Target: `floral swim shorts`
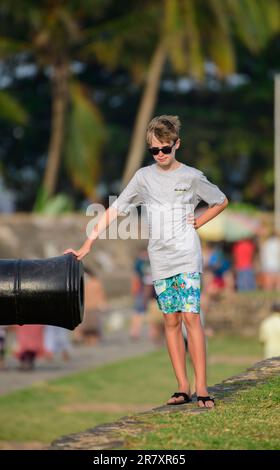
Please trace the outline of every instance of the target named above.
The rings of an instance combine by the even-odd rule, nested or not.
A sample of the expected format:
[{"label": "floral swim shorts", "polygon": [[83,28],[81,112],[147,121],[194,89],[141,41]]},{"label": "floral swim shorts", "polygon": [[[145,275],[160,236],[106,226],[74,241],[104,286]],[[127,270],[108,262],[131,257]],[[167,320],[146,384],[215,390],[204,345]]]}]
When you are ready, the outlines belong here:
[{"label": "floral swim shorts", "polygon": [[157,302],[160,310],[164,313],[189,312],[200,314],[200,272],[185,272],[163,279],[153,281],[153,285],[155,290]]}]

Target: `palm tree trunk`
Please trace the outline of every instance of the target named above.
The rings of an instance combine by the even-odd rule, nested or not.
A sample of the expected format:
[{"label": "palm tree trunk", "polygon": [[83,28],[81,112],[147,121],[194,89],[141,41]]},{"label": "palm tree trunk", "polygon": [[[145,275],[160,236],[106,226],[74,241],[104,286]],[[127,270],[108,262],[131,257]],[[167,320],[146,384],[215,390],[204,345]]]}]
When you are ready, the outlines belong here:
[{"label": "palm tree trunk", "polygon": [[153,55],[147,76],[146,84],[136,119],[126,163],[126,165],[122,180],[122,186],[124,187],[129,181],[136,171],[140,168],[143,158],[145,147],[145,143],[146,129],[151,118],[156,102],[160,85],[160,81],[167,54],[163,40],[158,45]]},{"label": "palm tree trunk", "polygon": [[69,97],[69,65],[65,60],[55,65],[52,80],[52,105],[51,128],[51,132],[49,145],[47,162],[43,182],[43,186],[47,196],[49,197],[53,195],[55,191],[57,182],[62,153],[65,128],[65,115]]}]

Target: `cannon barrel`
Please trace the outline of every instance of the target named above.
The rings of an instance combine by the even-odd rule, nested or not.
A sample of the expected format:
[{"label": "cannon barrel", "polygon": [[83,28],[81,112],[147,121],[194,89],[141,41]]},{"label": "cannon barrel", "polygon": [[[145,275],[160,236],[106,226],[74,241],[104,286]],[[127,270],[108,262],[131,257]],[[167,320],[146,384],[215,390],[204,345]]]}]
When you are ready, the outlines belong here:
[{"label": "cannon barrel", "polygon": [[84,309],[84,275],[82,263],[72,254],[45,259],[24,260],[20,259],[11,260],[7,259],[0,260],[0,325],[27,324],[41,324],[58,326],[72,330],[82,321]]}]

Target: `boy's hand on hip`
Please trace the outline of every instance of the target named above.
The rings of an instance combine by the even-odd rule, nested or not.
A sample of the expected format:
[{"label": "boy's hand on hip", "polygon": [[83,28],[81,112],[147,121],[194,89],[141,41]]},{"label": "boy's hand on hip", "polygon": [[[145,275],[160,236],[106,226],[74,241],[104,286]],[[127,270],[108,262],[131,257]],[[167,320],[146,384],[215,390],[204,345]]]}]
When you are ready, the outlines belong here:
[{"label": "boy's hand on hip", "polygon": [[189,214],[187,217],[187,223],[192,225],[193,227],[193,228],[197,229],[199,228],[197,222],[196,218],[195,218],[194,214]]},{"label": "boy's hand on hip", "polygon": [[92,244],[92,240],[90,240],[88,239],[82,246],[79,250],[76,251],[71,248],[65,250],[63,254],[73,253],[77,258],[79,261],[83,258],[90,252]]}]

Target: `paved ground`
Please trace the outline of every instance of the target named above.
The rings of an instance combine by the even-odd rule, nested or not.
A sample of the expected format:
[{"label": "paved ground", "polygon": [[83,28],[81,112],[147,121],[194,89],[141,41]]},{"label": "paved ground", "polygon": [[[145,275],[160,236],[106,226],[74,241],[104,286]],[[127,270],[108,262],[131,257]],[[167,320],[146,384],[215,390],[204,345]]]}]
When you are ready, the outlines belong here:
[{"label": "paved ground", "polygon": [[[6,366],[4,370],[0,370],[0,394],[6,394],[12,391],[27,387],[35,383],[54,378],[63,376],[86,369],[117,361],[126,358],[140,355],[157,349],[148,338],[147,330],[147,326],[144,325],[141,338],[137,341],[131,341],[128,335],[127,328],[112,332],[105,333],[103,342],[93,346],[79,346],[73,345],[71,354],[71,358],[69,362],[64,362],[61,358],[57,358],[51,363],[44,360],[38,360],[34,371],[22,371],[18,370],[18,361],[12,357],[8,357],[6,361]],[[127,310],[122,313],[127,321],[131,312]]]},{"label": "paved ground", "polygon": [[[148,337],[148,329],[146,324],[144,324],[140,340],[136,342],[129,339],[128,332],[128,326],[132,312],[129,306],[129,300],[121,298],[112,302],[115,308],[112,312],[121,313],[123,324],[118,326],[118,331],[104,332],[104,341],[97,345],[90,347],[73,345],[70,362],[64,362],[61,358],[57,358],[51,363],[44,360],[37,360],[35,371],[25,372],[18,370],[18,361],[12,357],[8,357],[6,361],[6,368],[0,371],[0,395],[6,394],[12,391],[27,387],[32,384],[46,380],[63,376],[86,369],[100,366],[104,364],[121,360],[125,358],[141,355],[156,349]],[[256,362],[262,358],[256,356],[234,357],[219,355],[211,355],[208,359],[209,364],[224,362],[241,365]]]}]

